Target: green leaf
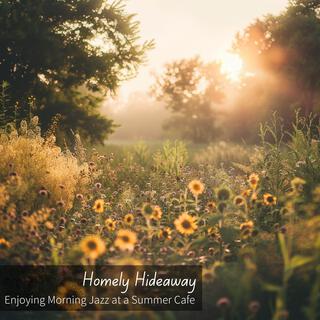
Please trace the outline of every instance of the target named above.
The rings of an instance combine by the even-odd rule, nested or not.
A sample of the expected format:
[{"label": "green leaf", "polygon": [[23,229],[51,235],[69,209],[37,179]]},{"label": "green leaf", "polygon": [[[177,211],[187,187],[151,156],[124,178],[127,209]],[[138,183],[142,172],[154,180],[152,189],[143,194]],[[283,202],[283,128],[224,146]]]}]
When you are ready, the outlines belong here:
[{"label": "green leaf", "polygon": [[263,283],[263,285],[264,289],[270,292],[279,292],[281,289],[281,287],[273,284],[267,283]]},{"label": "green leaf", "polygon": [[287,245],[286,244],[284,235],[281,233],[279,233],[278,236],[280,247],[282,255],[284,262],[285,269],[288,268],[289,264],[289,253],[287,249]]},{"label": "green leaf", "polygon": [[219,221],[220,220],[222,219],[222,215],[220,214],[215,214],[211,216],[210,216],[207,221],[208,226],[211,227],[215,226]]},{"label": "green leaf", "polygon": [[201,237],[199,238],[198,238],[192,242],[192,246],[195,247],[199,247],[206,243],[207,241],[208,243],[208,238],[206,237]]},{"label": "green leaf", "polygon": [[221,236],[224,242],[230,243],[234,241],[238,236],[238,229],[234,229],[236,228],[229,226],[231,227],[222,227],[220,231],[221,232]]},{"label": "green leaf", "polygon": [[296,255],[290,261],[290,268],[295,269],[303,266],[312,262],[315,259],[312,257],[308,257]]}]

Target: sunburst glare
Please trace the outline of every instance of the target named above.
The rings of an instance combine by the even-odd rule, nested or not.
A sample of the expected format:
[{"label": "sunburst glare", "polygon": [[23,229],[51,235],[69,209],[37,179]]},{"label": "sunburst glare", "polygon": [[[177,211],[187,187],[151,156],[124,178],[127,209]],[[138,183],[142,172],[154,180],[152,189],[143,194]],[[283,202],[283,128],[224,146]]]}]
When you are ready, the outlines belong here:
[{"label": "sunburst glare", "polygon": [[227,76],[230,80],[235,81],[239,81],[243,67],[243,62],[239,55],[230,53],[226,53],[220,58],[221,66],[221,72]]}]

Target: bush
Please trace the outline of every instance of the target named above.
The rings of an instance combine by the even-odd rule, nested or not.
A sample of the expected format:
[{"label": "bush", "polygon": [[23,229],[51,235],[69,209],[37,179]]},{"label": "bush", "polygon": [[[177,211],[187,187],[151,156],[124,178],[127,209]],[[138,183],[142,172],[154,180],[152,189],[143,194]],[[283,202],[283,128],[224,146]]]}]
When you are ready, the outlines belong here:
[{"label": "bush", "polygon": [[[57,202],[62,201],[66,209],[71,209],[73,202],[75,193],[85,188],[87,167],[79,165],[78,160],[69,152],[62,152],[60,148],[55,145],[54,135],[45,139],[40,136],[39,129],[36,124],[36,118],[34,118],[29,127],[25,121],[22,122],[18,133],[13,126],[7,126],[7,133],[3,132],[0,137],[0,147],[1,151],[0,166],[0,181],[9,189],[14,193],[12,201],[19,206],[19,210],[33,210],[35,205],[41,202],[49,206],[54,206]],[[45,195],[41,196],[42,190]]]}]

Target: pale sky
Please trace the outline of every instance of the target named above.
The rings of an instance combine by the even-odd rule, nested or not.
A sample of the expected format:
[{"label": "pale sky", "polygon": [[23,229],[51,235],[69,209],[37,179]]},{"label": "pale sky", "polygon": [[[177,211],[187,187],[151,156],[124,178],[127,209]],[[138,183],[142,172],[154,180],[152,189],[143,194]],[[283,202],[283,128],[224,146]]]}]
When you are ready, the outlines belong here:
[{"label": "pale sky", "polygon": [[222,57],[231,47],[235,34],[242,30],[256,18],[269,13],[278,13],[285,8],[288,2],[287,0],[127,0],[127,12],[137,14],[136,19],[140,21],[141,35],[142,39],[154,39],[156,47],[147,54],[148,63],[140,68],[138,76],[122,85],[119,95],[120,100],[127,99],[134,91],[147,91],[154,80],[151,75],[151,71],[159,72],[164,64],[175,59],[191,57],[195,55],[200,55],[204,61],[210,61]]}]

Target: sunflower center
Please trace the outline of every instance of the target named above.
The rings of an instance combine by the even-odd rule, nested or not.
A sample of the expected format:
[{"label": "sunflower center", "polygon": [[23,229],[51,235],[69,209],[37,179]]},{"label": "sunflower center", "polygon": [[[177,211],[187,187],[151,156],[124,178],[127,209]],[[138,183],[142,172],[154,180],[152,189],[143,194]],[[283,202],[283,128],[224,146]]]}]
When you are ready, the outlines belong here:
[{"label": "sunflower center", "polygon": [[78,293],[74,290],[68,290],[66,294],[66,298],[71,298],[79,296],[78,295]]},{"label": "sunflower center", "polygon": [[191,228],[191,224],[188,220],[184,220],[182,223],[182,227],[185,229],[190,229]]},{"label": "sunflower center", "polygon": [[193,187],[195,191],[200,191],[200,189],[201,189],[199,184],[194,184]]},{"label": "sunflower center", "polygon": [[145,210],[145,213],[150,215],[151,213],[152,215],[153,210],[151,206],[146,206],[144,212]]},{"label": "sunflower center", "polygon": [[123,237],[122,235],[122,240],[125,242],[129,242],[130,240],[128,236],[124,235]]},{"label": "sunflower center", "polygon": [[273,202],[273,197],[272,196],[268,196],[267,199],[268,202]]},{"label": "sunflower center", "polygon": [[95,250],[97,247],[97,245],[95,241],[89,241],[87,244],[88,248],[91,250]]}]

